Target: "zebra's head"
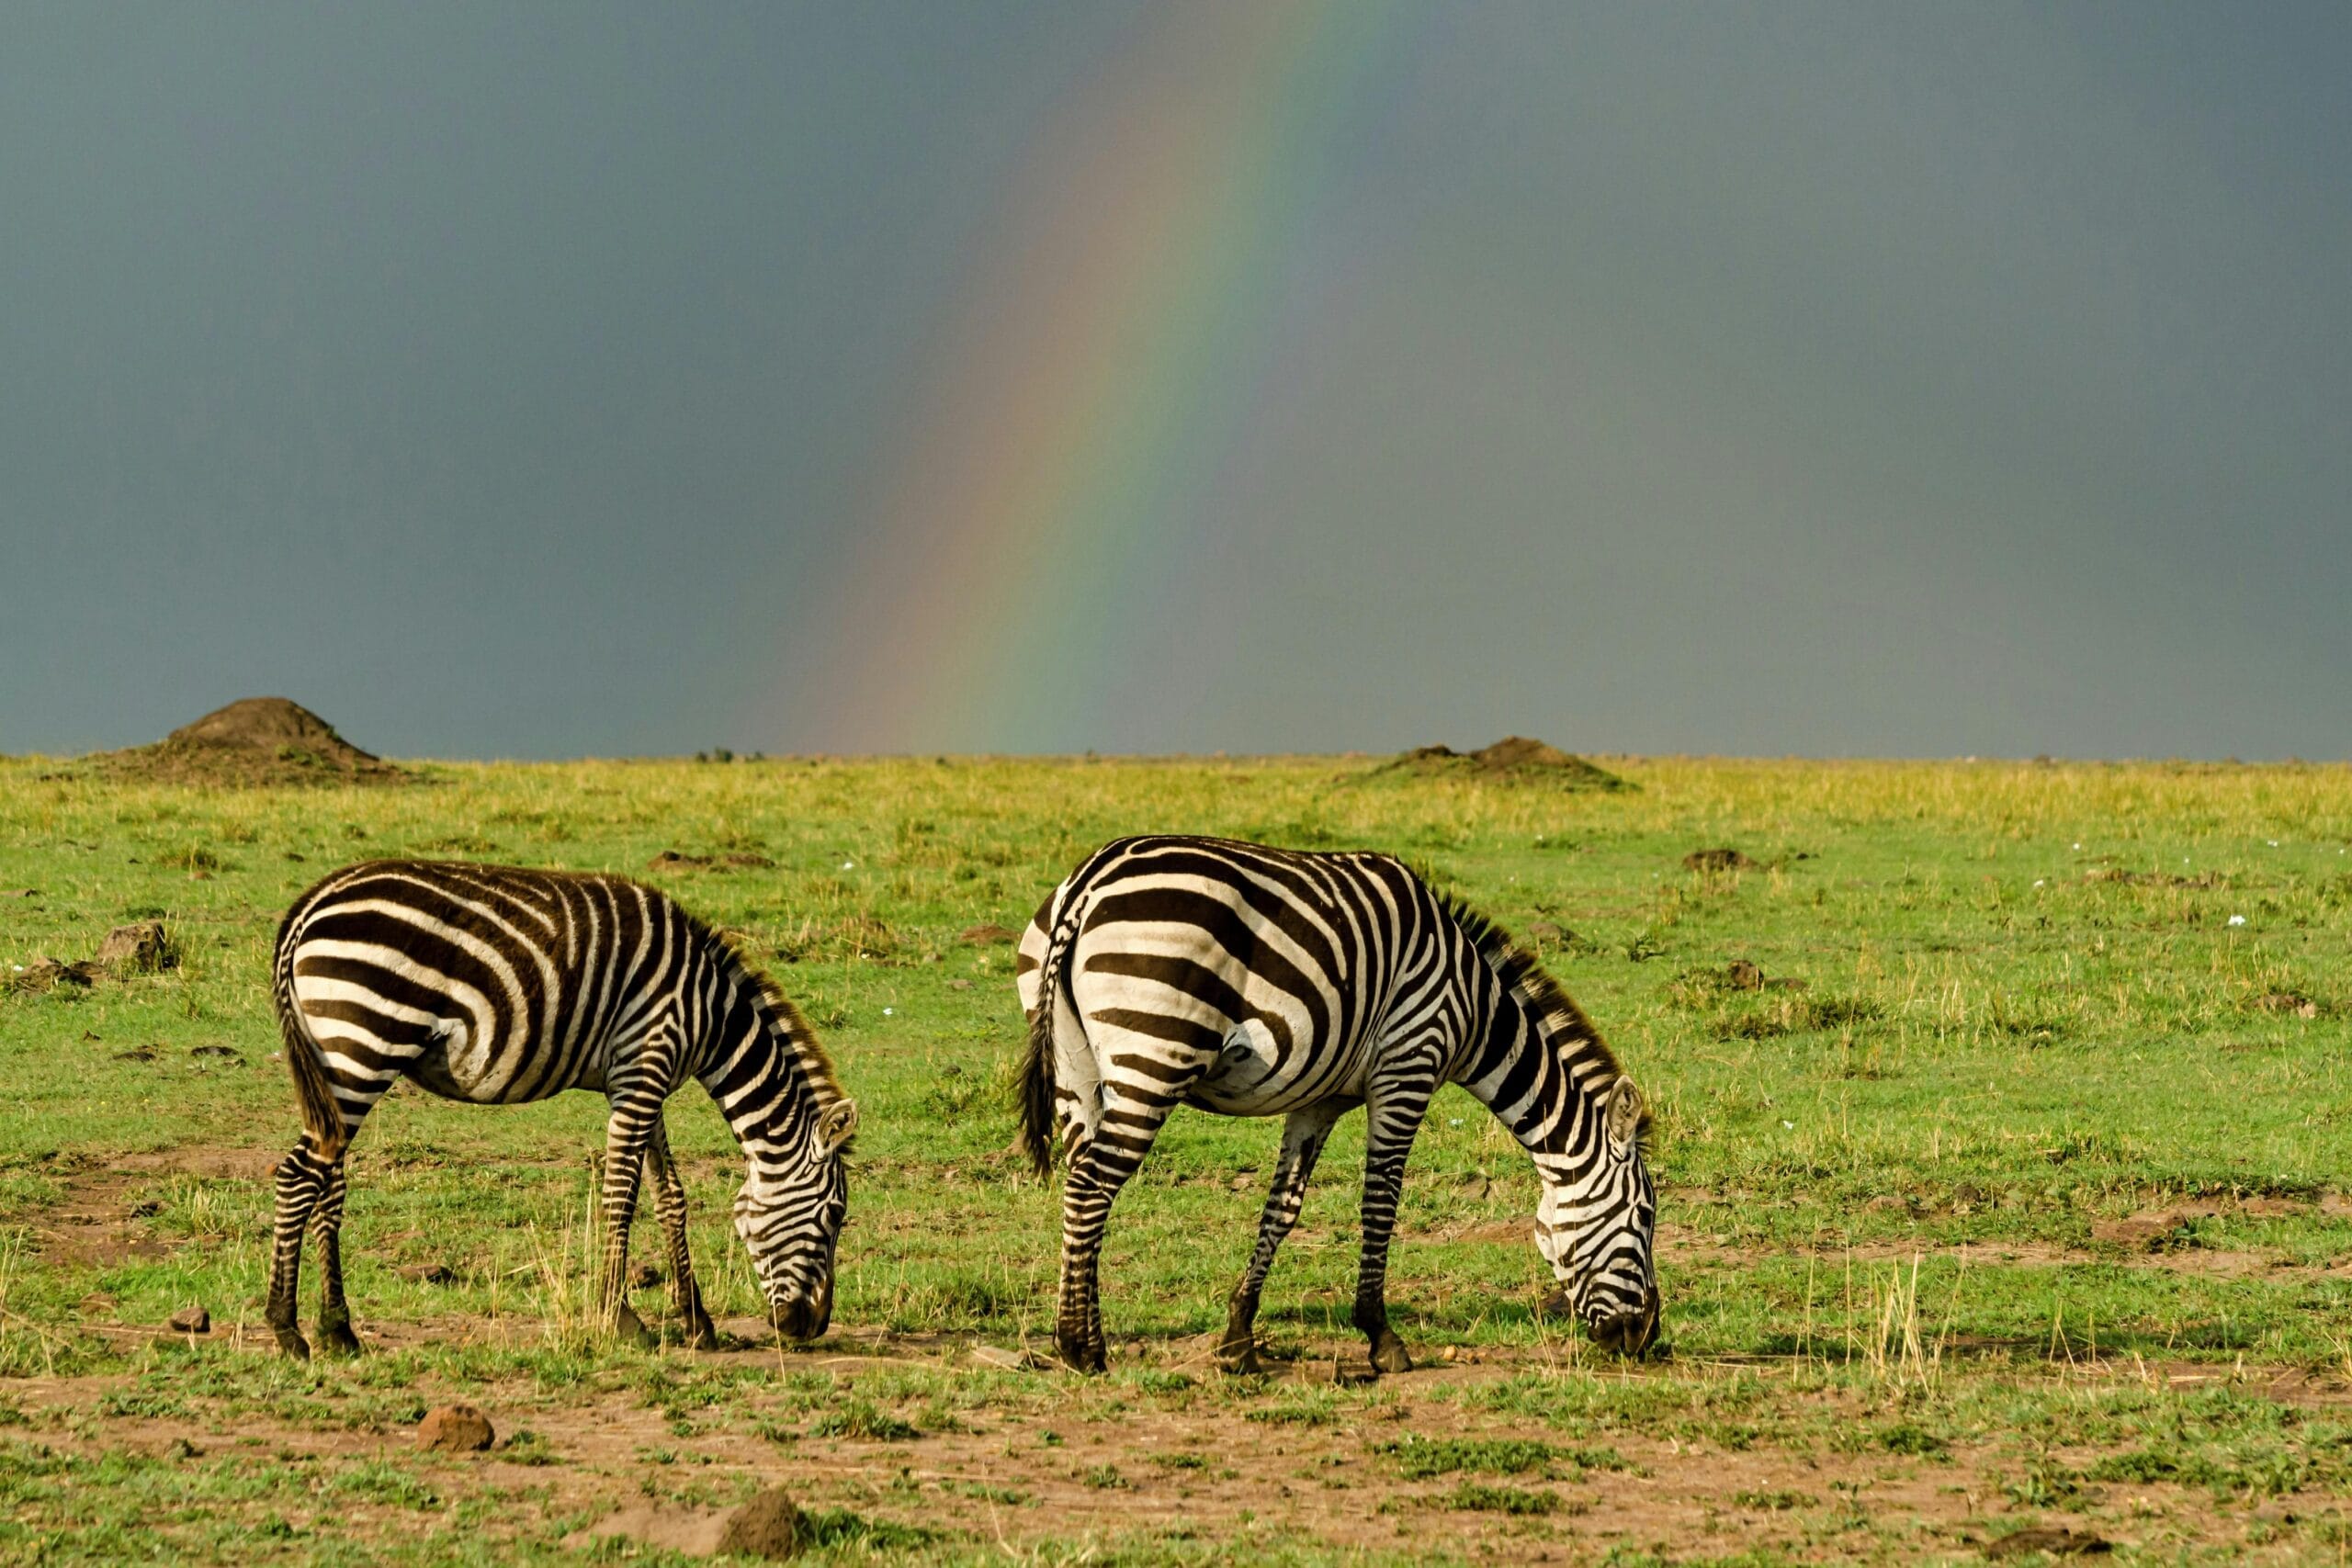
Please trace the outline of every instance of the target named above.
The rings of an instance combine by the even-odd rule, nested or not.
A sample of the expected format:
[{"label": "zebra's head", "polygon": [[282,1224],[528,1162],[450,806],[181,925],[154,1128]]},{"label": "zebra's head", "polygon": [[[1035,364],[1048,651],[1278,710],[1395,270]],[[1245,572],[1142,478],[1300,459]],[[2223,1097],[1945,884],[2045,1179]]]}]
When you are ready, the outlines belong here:
[{"label": "zebra's head", "polygon": [[1544,1192],[1536,1227],[1538,1246],[1560,1287],[1545,1303],[1548,1311],[1574,1314],[1597,1344],[1623,1355],[1639,1356],[1657,1335],[1660,1301],[1654,1269],[1655,1192],[1641,1145],[1648,1117],[1643,1096],[1629,1077],[1620,1076],[1602,1101],[1600,1135],[1570,1169],[1544,1171]]},{"label": "zebra's head", "polygon": [[843,1097],[821,1111],[803,1162],[772,1177],[756,1163],[734,1203],[735,1227],[751,1254],[773,1324],[786,1337],[810,1340],[825,1333],[832,1309],[835,1250],[846,1211],[845,1152],[856,1128],[857,1113],[854,1102]]}]

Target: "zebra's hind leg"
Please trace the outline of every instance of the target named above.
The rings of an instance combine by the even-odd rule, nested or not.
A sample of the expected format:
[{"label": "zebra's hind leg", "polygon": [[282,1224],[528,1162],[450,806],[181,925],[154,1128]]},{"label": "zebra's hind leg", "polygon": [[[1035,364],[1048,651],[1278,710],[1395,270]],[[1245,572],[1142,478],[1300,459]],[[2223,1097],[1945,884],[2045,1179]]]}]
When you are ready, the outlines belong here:
[{"label": "zebra's hind leg", "polygon": [[1107,1369],[1107,1350],[1101,1320],[1098,1265],[1103,1231],[1115,1197],[1141,1164],[1166,1119],[1210,1058],[1170,1070],[1170,1078],[1113,1073],[1104,1082],[1102,1107],[1092,1134],[1074,1146],[1066,1173],[1064,1190],[1064,1243],[1056,1338],[1057,1351],[1066,1364],[1081,1372],[1099,1373]]},{"label": "zebra's hind leg", "polygon": [[322,1297],[318,1328],[321,1349],[337,1355],[357,1355],[363,1348],[354,1333],[345,1292],[338,1239],[346,1190],[345,1162],[338,1157],[311,1217],[311,1231],[317,1245],[322,1280]]},{"label": "zebra's hind leg", "polygon": [[1356,1100],[1332,1100],[1292,1112],[1284,1121],[1282,1145],[1255,1246],[1244,1274],[1229,1297],[1228,1320],[1217,1353],[1220,1368],[1233,1373],[1253,1373],[1261,1370],[1255,1348],[1254,1325],[1262,1286],[1280,1246],[1296,1222],[1310,1177],[1333,1124]]},{"label": "zebra's hind leg", "polygon": [[318,1152],[307,1135],[277,1166],[275,1180],[276,1206],[270,1286],[265,1314],[281,1349],[294,1358],[308,1359],[311,1348],[300,1332],[297,1318],[297,1298],[303,1239],[315,1213],[336,1173],[341,1160]]},{"label": "zebra's hind leg", "polygon": [[646,1150],[647,1170],[653,1179],[657,1212],[664,1235],[672,1294],[688,1345],[696,1349],[716,1349],[718,1343],[715,1328],[704,1306],[693,1269],[688,1245],[686,1198],[683,1181],[670,1150],[663,1121],[656,1119]]},{"label": "zebra's hind leg", "polygon": [[1418,1055],[1369,1093],[1365,1163],[1362,1200],[1362,1252],[1352,1323],[1367,1337],[1371,1364],[1375,1374],[1409,1371],[1412,1362],[1404,1344],[1388,1324],[1385,1297],[1385,1267],[1407,1158],[1437,1083],[1434,1067]]}]

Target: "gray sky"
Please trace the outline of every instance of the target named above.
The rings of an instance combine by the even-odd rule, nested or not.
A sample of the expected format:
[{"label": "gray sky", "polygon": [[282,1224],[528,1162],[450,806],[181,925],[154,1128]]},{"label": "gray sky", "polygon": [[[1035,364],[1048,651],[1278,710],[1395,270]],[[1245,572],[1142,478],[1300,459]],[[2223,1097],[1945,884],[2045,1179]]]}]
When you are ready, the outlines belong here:
[{"label": "gray sky", "polygon": [[1375,750],[1530,732],[1577,750],[1841,754],[2289,755],[2352,753],[2352,9],[2337,5],[1295,6],[1271,27],[1256,10],[921,4],[826,6],[8,6],[0,24],[0,751],[66,751],[142,741],[237,695],[288,694],[388,755],[532,757],[736,750]]}]

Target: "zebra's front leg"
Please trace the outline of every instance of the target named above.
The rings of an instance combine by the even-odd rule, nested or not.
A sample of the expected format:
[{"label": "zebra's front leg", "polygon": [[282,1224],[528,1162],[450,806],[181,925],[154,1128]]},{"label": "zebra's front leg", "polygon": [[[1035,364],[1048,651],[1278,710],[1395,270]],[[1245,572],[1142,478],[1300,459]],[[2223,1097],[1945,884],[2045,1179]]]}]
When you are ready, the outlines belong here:
[{"label": "zebra's front leg", "polygon": [[345,1161],[338,1157],[312,1216],[311,1230],[317,1245],[322,1280],[322,1296],[318,1326],[322,1349],[335,1355],[358,1355],[362,1348],[353,1330],[345,1292],[338,1238],[346,1192]]},{"label": "zebra's front leg", "polygon": [[1148,1089],[1106,1080],[1102,1106],[1091,1134],[1073,1145],[1064,1185],[1064,1245],[1056,1336],[1057,1352],[1066,1364],[1081,1372],[1099,1373],[1107,1369],[1107,1349],[1101,1319],[1098,1269],[1101,1245],[1109,1213],[1119,1191],[1138,1168],[1170,1111],[1201,1071],[1196,1065],[1172,1080],[1148,1079]]},{"label": "zebra's front leg", "polygon": [[682,1178],[670,1151],[664,1120],[656,1118],[646,1150],[646,1168],[653,1179],[657,1212],[664,1235],[673,1300],[682,1322],[687,1344],[695,1349],[714,1349],[718,1343],[715,1328],[705,1309],[693,1269],[688,1247],[686,1198]]},{"label": "zebra's front leg", "polygon": [[599,1321],[621,1337],[649,1349],[659,1343],[627,1301],[627,1268],[630,1230],[652,1128],[661,1117],[662,1100],[658,1093],[643,1086],[616,1086],[609,1091],[612,1107],[601,1193],[605,1234]]},{"label": "zebra's front leg", "polygon": [[311,1348],[299,1331],[297,1297],[303,1240],[311,1220],[340,1165],[339,1153],[333,1158],[314,1149],[308,1135],[277,1166],[275,1182],[276,1207],[270,1285],[265,1315],[282,1351],[298,1359],[308,1359]]},{"label": "zebra's front leg", "polygon": [[1362,1202],[1362,1252],[1352,1323],[1367,1338],[1372,1367],[1376,1374],[1409,1371],[1411,1360],[1401,1339],[1388,1325],[1385,1296],[1385,1267],[1407,1159],[1436,1085],[1434,1069],[1375,1089],[1368,1098],[1367,1142]]},{"label": "zebra's front leg", "polygon": [[1229,1297],[1228,1320],[1217,1352],[1220,1368],[1234,1374],[1261,1371],[1253,1326],[1264,1281],[1279,1247],[1297,1220],[1309,1180],[1332,1126],[1357,1101],[1335,1100],[1293,1111],[1284,1121],[1281,1148],[1255,1246],[1243,1276]]}]

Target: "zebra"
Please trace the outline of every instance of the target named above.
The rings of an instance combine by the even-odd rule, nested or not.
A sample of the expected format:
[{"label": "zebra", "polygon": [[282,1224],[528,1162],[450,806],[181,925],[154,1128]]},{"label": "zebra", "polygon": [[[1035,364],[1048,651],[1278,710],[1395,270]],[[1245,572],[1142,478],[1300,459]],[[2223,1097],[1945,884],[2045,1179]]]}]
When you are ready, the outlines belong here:
[{"label": "zebra", "polygon": [[641,1345],[653,1339],[623,1294],[629,1233],[642,1171],[650,1176],[667,1248],[672,1293],[689,1344],[705,1349],[718,1343],[688,1258],[684,1189],[663,1127],[663,1102],[689,1077],[710,1093],[745,1152],[749,1172],[732,1210],[777,1331],[795,1339],[820,1337],[831,1321],[836,1243],[847,1209],[844,1156],[858,1118],[820,1046],[794,1007],[728,942],[660,891],[619,876],[399,859],[359,863],[330,874],[294,902],[277,934],[274,998],[304,1133],[275,1174],[276,1222],[266,1318],[285,1353],[308,1358],[295,1307],[305,1231],[316,1235],[322,1282],[319,1333],[328,1350],[356,1353],[338,1251],[348,1147],[372,1106],[404,1076],[447,1099],[518,1104],[574,1088],[602,1091],[611,1103],[601,1182],[605,1233],[601,1323]]},{"label": "zebra", "polygon": [[1300,852],[1216,838],[1154,836],[1122,839],[1097,851],[1052,892],[1026,929],[1016,957],[1016,984],[1031,1029],[1017,1087],[1023,1146],[1041,1177],[1050,1173],[1057,1122],[1066,1167],[1057,1349],[1078,1371],[1105,1370],[1096,1263],[1110,1208],[1179,1102],[1227,1115],[1284,1116],[1282,1142],[1255,1247],[1231,1297],[1217,1359],[1228,1371],[1259,1371],[1253,1327],[1263,1283],[1334,1122],[1359,1104],[1368,1112],[1354,1326],[1367,1337],[1374,1374],[1408,1371],[1411,1358],[1386,1321],[1385,1263],[1408,1151],[1437,1089],[1455,1081],[1486,1104],[1530,1153],[1544,1187],[1534,1237],[1557,1282],[1546,1308],[1578,1317],[1600,1346],[1634,1357],[1653,1343],[1660,1316],[1652,1251],[1657,1197],[1643,1155],[1650,1120],[1642,1094],[1568,996],[1495,924],[1384,853]]}]

